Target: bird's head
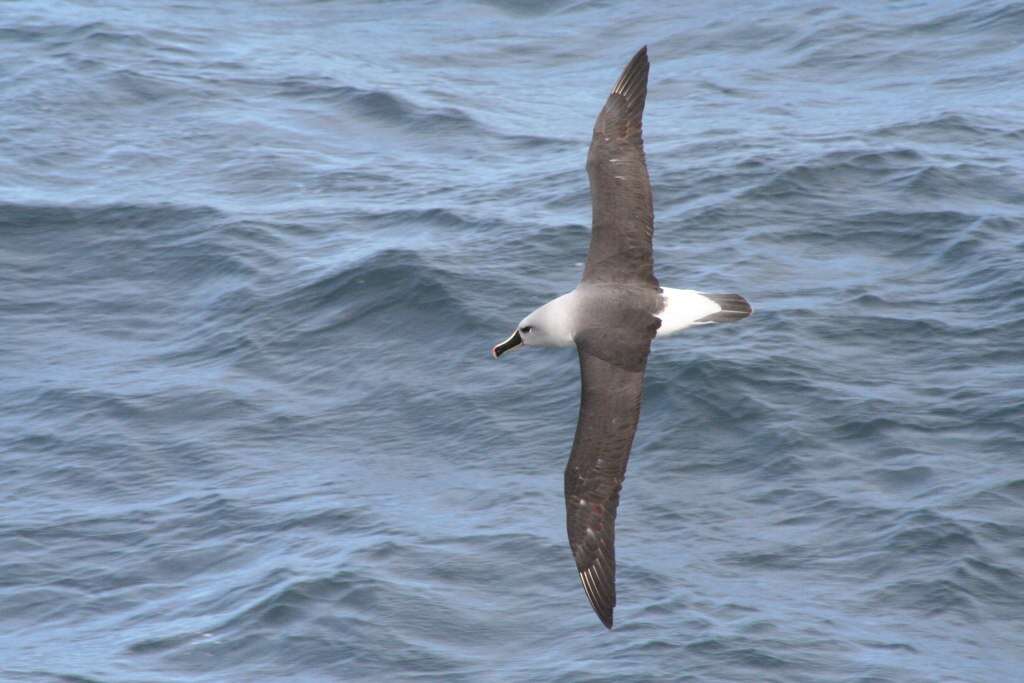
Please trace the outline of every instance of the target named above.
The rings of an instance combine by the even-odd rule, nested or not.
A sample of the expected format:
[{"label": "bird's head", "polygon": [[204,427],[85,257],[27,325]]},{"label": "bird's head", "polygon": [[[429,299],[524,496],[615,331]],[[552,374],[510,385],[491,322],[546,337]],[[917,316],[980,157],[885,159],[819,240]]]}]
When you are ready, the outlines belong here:
[{"label": "bird's head", "polygon": [[512,335],[492,348],[491,354],[496,359],[505,353],[521,346],[556,347],[574,346],[574,342],[572,338],[569,295],[565,295],[550,302],[532,312],[521,321]]},{"label": "bird's head", "polygon": [[492,356],[496,359],[505,353],[521,346],[530,345],[531,339],[535,333],[535,327],[524,319],[510,337],[494,346],[491,351]]}]

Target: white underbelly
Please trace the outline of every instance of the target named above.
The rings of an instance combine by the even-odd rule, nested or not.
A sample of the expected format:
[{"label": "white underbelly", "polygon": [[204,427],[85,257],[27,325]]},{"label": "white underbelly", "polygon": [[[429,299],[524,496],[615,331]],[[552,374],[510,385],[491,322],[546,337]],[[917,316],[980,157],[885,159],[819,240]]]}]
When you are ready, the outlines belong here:
[{"label": "white underbelly", "polygon": [[696,321],[723,310],[716,302],[696,290],[683,290],[663,287],[662,292],[665,299],[665,308],[656,316],[662,321],[655,337],[666,337],[677,333],[695,324],[709,324]]}]

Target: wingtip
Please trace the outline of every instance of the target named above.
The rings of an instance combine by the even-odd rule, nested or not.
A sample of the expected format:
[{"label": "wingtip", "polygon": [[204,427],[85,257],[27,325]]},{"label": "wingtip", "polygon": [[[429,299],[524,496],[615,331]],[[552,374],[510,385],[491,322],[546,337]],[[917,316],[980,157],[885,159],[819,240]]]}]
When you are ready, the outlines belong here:
[{"label": "wingtip", "polygon": [[647,46],[645,45],[636,52],[624,69],[611,93],[623,95],[631,102],[636,101],[642,102],[646,95],[646,90],[649,67],[649,62],[647,56]]},{"label": "wingtip", "polygon": [[635,63],[639,65],[645,65],[649,63],[648,54],[648,49],[646,45],[644,45],[634,54],[630,61],[631,66]]},{"label": "wingtip", "polygon": [[648,51],[647,45],[644,45],[636,52],[630,62],[630,66],[632,66],[634,62],[642,66],[649,66]]},{"label": "wingtip", "polygon": [[613,628],[613,613],[615,601],[613,586],[610,595],[600,590],[597,577],[593,573],[593,568],[579,572],[580,579],[589,602],[594,612],[609,631]]}]

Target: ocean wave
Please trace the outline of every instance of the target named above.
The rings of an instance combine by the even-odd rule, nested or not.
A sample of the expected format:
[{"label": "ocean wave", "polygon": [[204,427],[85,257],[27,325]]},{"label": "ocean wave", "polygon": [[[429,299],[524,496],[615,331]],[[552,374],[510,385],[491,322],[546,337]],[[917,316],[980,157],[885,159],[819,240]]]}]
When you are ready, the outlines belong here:
[{"label": "ocean wave", "polygon": [[476,0],[481,4],[492,6],[512,16],[523,17],[535,17],[578,10],[594,4],[591,2],[581,2],[577,0],[558,0],[554,1],[538,0]]},{"label": "ocean wave", "polygon": [[[291,289],[273,298],[268,304],[276,311],[288,311],[294,314],[316,313],[330,318],[329,327],[343,326],[368,316],[381,320],[393,319],[392,325],[413,325],[421,312],[471,320],[471,312],[463,308],[462,299],[450,292],[450,283],[458,276],[430,264],[416,252],[393,248],[374,255],[356,264],[350,265],[337,272],[319,277],[314,281]],[[309,331],[321,331],[328,329],[314,322]]]},{"label": "ocean wave", "polygon": [[1019,143],[1024,137],[1024,128],[1017,127],[1010,121],[976,113],[952,112],[948,111],[914,120],[886,126],[869,131],[872,136],[929,143],[967,142],[989,147],[1007,143]]},{"label": "ocean wave", "polygon": [[482,137],[502,142],[515,149],[530,150],[545,148],[556,151],[576,142],[541,135],[518,132],[502,132],[486,126],[461,108],[414,103],[409,97],[381,89],[365,88],[339,84],[332,79],[293,76],[279,81],[259,81],[251,83],[269,91],[271,96],[329,106],[342,110],[371,123],[394,126],[421,136],[424,132],[445,136],[449,141],[453,138],[472,138],[478,140]]},{"label": "ocean wave", "polygon": [[[418,671],[457,673],[462,665],[459,657],[446,655],[425,638],[435,620],[450,610],[425,596],[415,587],[373,576],[361,569],[343,569],[327,575],[303,577],[279,570],[252,584],[234,600],[240,603],[232,615],[197,631],[188,631],[134,641],[126,651],[133,656],[156,657],[179,666],[201,667],[212,656],[222,664],[246,670],[250,662],[260,660],[260,674],[292,675],[315,663],[323,671],[347,677],[383,675],[397,667],[411,667]],[[377,632],[381,619],[387,619],[397,611],[408,616],[405,626],[392,629],[384,656]],[[283,641],[293,644],[283,652],[278,645]],[[257,589],[263,594],[252,596]]]},{"label": "ocean wave", "polygon": [[82,24],[48,24],[20,25],[16,27],[5,27],[0,30],[0,36],[6,39],[20,41],[37,48],[40,44],[50,48],[66,49],[70,47],[87,48],[99,45],[122,45],[138,48],[154,47],[154,43],[142,35],[119,30],[110,23],[99,21]]},{"label": "ocean wave", "polygon": [[19,231],[23,233],[45,234],[46,229],[93,229],[97,225],[101,225],[109,230],[136,229],[143,231],[155,229],[169,220],[182,220],[188,222],[222,216],[219,212],[209,207],[184,206],[171,204],[141,205],[124,204],[108,205],[75,205],[4,203],[0,201],[0,229]]},{"label": "ocean wave", "polygon": [[453,134],[483,134],[484,128],[469,115],[458,108],[416,105],[405,97],[380,89],[365,89],[336,83],[332,80],[297,77],[291,77],[269,84],[276,87],[273,95],[296,100],[320,102],[343,108],[356,115],[378,123],[385,123],[423,130]]},{"label": "ocean wave", "polygon": [[[296,376],[319,375],[324,354],[336,358],[332,363],[344,365],[344,356],[337,357],[338,350],[368,348],[384,338],[415,343],[421,352],[435,345],[443,345],[450,328],[469,329],[480,328],[481,318],[458,292],[471,286],[463,276],[433,264],[415,251],[392,248],[345,265],[339,269],[274,282],[266,279],[224,289],[191,314],[197,323],[168,358],[191,365],[209,363],[241,363],[248,367],[258,364],[288,369]],[[400,349],[390,345],[381,348],[381,353],[398,353]]]},{"label": "ocean wave", "polygon": [[909,29],[923,33],[946,33],[956,35],[969,35],[980,32],[1003,32],[1016,36],[1024,26],[1024,7],[1015,1],[1004,3],[994,3],[988,6],[984,3],[980,3],[943,14],[938,15],[915,24],[911,24]]},{"label": "ocean wave", "polygon": [[794,197],[807,198],[826,198],[835,192],[837,187],[843,187],[847,192],[852,185],[859,190],[886,186],[906,171],[921,169],[922,157],[918,151],[906,147],[891,150],[848,150],[830,151],[815,159],[792,164],[775,170],[766,180],[743,192],[740,196],[744,198],[778,200]]}]

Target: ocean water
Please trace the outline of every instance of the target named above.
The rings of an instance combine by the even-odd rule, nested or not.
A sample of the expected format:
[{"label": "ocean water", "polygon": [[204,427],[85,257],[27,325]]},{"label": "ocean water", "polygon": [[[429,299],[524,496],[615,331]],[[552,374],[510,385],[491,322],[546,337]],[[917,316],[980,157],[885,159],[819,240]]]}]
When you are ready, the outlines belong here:
[{"label": "ocean water", "polygon": [[[2,682],[513,681],[1006,682],[1024,680],[1024,43],[1022,2],[760,3],[460,2],[89,2],[18,0],[0,3],[0,674]],[[741,323],[697,329],[656,344],[648,366],[645,404],[619,511],[616,629],[606,632],[586,604],[565,538],[562,475],[577,418],[578,368],[572,350],[523,351],[494,362],[487,353],[533,307],[576,286],[587,247],[590,210],[584,160],[594,118],[625,61],[646,43],[652,64],[644,134],[655,197],[657,271],[663,285],[744,293],[756,313]]]}]

